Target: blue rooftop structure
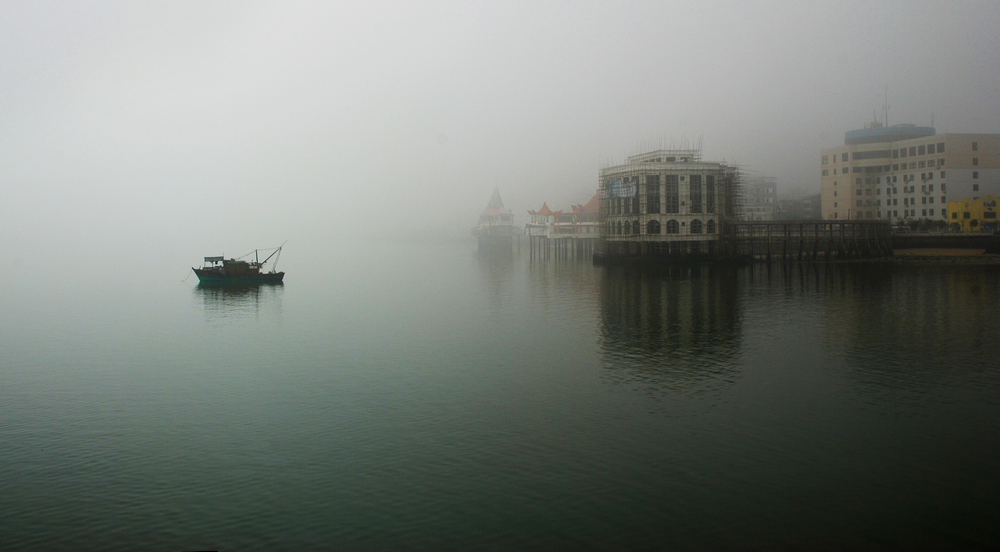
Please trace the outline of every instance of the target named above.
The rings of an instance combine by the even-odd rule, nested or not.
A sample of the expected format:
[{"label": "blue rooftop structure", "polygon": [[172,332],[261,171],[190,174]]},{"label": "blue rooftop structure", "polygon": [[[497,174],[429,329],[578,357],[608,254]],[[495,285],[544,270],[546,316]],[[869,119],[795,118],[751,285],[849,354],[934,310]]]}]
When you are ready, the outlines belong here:
[{"label": "blue rooftop structure", "polygon": [[912,124],[898,124],[888,127],[879,126],[872,128],[866,128],[849,131],[845,133],[845,145],[853,145],[873,143],[891,142],[936,135],[936,130],[932,127],[917,126]]}]

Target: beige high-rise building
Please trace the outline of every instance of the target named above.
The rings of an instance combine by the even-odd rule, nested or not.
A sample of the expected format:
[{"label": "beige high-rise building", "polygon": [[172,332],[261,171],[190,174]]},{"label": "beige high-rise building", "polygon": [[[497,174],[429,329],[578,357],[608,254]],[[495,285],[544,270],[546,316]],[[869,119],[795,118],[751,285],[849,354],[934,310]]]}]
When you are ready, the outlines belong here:
[{"label": "beige high-rise building", "polygon": [[821,210],[823,219],[884,219],[894,222],[924,219],[946,221],[949,201],[1000,194],[1000,134],[937,134],[934,128],[903,124],[885,127],[879,123],[871,123],[864,128],[846,132],[843,146],[822,149],[821,154]]}]

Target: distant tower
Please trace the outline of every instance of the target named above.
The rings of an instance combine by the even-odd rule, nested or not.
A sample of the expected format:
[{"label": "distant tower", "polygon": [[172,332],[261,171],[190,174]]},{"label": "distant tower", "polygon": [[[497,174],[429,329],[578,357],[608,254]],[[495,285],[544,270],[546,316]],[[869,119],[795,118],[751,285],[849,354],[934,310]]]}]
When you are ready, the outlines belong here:
[{"label": "distant tower", "polygon": [[491,253],[511,254],[514,241],[517,231],[513,223],[513,214],[505,208],[497,188],[495,188],[486,208],[482,213],[479,218],[477,227],[473,229],[473,234],[477,237],[480,253]]}]

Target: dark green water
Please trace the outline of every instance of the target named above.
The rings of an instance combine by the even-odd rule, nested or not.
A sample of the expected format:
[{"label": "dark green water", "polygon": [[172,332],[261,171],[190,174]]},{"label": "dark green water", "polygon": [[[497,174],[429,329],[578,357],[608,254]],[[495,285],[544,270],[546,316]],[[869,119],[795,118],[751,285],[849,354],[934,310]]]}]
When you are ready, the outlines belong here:
[{"label": "dark green water", "polygon": [[323,259],[291,261],[284,286],[247,290],[203,289],[174,275],[73,282],[50,274],[5,289],[0,302],[0,550],[559,549],[967,549],[994,545],[1000,533],[1000,381],[998,357],[1000,274],[996,267],[879,266],[698,268],[646,271],[602,268],[574,262],[481,262],[468,242],[435,245],[387,244],[339,251]]}]

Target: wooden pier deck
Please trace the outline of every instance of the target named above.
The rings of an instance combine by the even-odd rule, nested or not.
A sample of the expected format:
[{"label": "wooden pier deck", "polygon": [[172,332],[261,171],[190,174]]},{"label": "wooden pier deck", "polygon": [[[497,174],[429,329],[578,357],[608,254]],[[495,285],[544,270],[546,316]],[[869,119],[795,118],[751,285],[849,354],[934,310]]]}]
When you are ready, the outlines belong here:
[{"label": "wooden pier deck", "polygon": [[892,235],[890,223],[883,221],[859,221],[806,220],[800,221],[736,222],[724,225],[722,237],[724,256],[769,261],[821,261],[880,258],[892,256]]}]

